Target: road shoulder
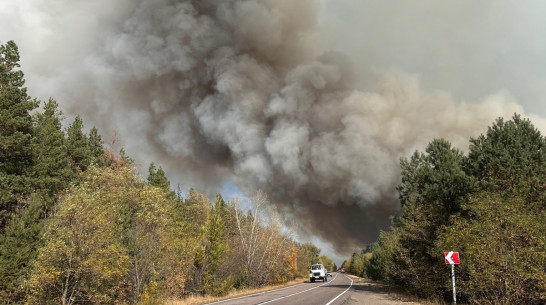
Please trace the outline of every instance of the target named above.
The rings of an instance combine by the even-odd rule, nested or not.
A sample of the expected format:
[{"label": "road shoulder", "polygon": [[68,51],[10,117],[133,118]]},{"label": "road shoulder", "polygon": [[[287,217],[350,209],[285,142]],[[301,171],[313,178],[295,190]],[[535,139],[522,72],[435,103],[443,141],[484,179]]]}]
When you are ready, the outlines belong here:
[{"label": "road shoulder", "polygon": [[354,281],[353,285],[344,300],[343,304],[351,305],[355,304],[370,305],[436,305],[440,303],[417,300],[416,299],[402,294],[392,287],[386,284],[378,282],[368,279],[346,274],[349,277]]},{"label": "road shoulder", "polygon": [[187,297],[183,299],[172,299],[164,301],[163,305],[200,305],[213,303],[246,296],[250,296],[256,294],[260,294],[265,292],[269,292],[274,290],[287,288],[309,282],[307,278],[299,278],[292,281],[285,283],[275,285],[271,285],[258,288],[254,289],[247,289],[235,290],[231,292],[227,295],[221,297],[205,296],[193,296]]}]

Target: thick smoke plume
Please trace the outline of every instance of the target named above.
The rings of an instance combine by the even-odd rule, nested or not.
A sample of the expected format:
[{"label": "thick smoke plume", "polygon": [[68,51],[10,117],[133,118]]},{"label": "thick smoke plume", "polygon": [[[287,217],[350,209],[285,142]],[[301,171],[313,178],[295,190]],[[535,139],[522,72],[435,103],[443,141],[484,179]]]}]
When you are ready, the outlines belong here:
[{"label": "thick smoke plume", "polygon": [[[117,130],[127,151],[143,164],[153,161],[162,165],[175,182],[215,192],[228,179],[249,194],[259,189],[265,190],[279,208],[299,222],[303,233],[314,235],[333,244],[340,253],[375,240],[380,229],[388,229],[389,217],[399,208],[395,186],[399,183],[399,158],[409,156],[415,149],[421,149],[435,137],[444,137],[464,150],[469,137],[479,135],[497,116],[509,117],[515,112],[523,113],[523,109],[506,93],[495,94],[472,103],[455,103],[447,92],[424,93],[417,77],[395,72],[386,73],[365,91],[356,86],[364,81],[352,67],[367,59],[349,58],[330,50],[317,30],[321,2],[284,0],[246,1],[103,0],[90,3],[73,1],[37,2],[39,9],[14,5],[0,14],[17,32],[16,23],[50,25],[39,29],[41,39],[0,37],[3,41],[14,38],[20,45],[23,56],[23,71],[29,65],[37,74],[33,83],[41,83],[42,91],[58,99],[68,114],[81,114],[107,135],[111,129]],[[31,58],[25,59],[25,47],[38,49]],[[26,9],[31,16],[22,13],[6,14]]]}]

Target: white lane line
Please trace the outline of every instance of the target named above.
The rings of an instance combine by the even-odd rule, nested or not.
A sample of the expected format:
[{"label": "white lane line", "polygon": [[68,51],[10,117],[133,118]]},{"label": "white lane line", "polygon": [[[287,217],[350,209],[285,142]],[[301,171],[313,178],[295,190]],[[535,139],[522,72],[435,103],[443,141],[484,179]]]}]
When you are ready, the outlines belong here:
[{"label": "white lane line", "polygon": [[299,284],[298,284],[290,286],[262,292],[244,296],[227,299],[210,303],[205,304],[205,305],[222,303],[223,302],[235,300],[247,297],[255,296],[271,292],[282,290],[299,286],[304,284],[306,283],[301,283]]},{"label": "white lane line", "polygon": [[[296,295],[312,290],[323,286],[329,284],[329,282],[326,282],[318,286],[308,289],[292,294],[281,297],[275,299],[260,303],[258,303],[259,305],[264,304],[270,303],[275,301],[290,297]],[[336,275],[331,281],[331,282],[335,280],[337,278],[338,274],[336,274]]]},{"label": "white lane line", "polygon": [[337,296],[329,302],[326,304],[324,305],[329,305],[331,304],[342,295],[348,291],[351,287],[353,283],[353,280],[345,275],[344,275],[345,277],[350,279],[351,281],[351,283],[349,287],[343,292]]}]

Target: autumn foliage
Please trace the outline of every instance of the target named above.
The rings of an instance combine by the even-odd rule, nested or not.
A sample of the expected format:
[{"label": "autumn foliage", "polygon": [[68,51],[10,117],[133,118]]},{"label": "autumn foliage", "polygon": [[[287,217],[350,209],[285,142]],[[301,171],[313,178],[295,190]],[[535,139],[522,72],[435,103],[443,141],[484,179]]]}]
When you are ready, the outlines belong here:
[{"label": "autumn foliage", "polygon": [[30,98],[24,87],[23,73],[18,69],[19,56],[16,44],[10,41],[0,48],[0,304],[156,304],[168,299],[180,299],[190,295],[223,295],[235,289],[281,283],[306,275],[312,258],[309,249],[318,254],[319,248],[297,244],[289,227],[276,212],[264,193],[258,193],[243,207],[239,198],[226,202],[219,194],[212,200],[192,188],[186,193],[174,191],[162,168],[152,163],[149,167],[147,180],[140,176],[131,158],[121,149],[118,154],[104,143],[96,128],[92,128],[86,134],[83,119],[77,116],[66,129],[62,128],[63,115],[54,99],[42,104],[44,109],[37,109],[40,102]]}]

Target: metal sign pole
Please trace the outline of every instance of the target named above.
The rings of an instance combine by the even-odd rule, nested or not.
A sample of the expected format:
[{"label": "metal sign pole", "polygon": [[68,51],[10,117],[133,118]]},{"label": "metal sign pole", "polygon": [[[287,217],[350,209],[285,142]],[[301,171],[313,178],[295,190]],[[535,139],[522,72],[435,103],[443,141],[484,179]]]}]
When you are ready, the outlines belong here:
[{"label": "metal sign pole", "polygon": [[455,283],[455,279],[454,264],[451,264],[452,278],[453,294],[453,304],[456,304],[456,292]]}]

